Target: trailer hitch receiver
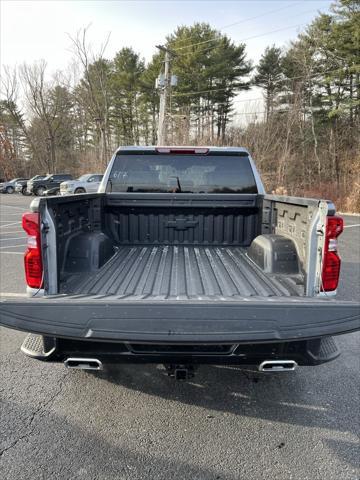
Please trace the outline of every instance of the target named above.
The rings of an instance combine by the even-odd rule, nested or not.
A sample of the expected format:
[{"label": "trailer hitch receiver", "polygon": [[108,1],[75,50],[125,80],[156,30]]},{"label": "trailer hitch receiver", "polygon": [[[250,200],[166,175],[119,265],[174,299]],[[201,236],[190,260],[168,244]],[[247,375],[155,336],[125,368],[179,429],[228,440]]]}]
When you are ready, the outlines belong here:
[{"label": "trailer hitch receiver", "polygon": [[194,377],[195,372],[195,368],[194,365],[184,364],[178,364],[180,365],[172,364],[164,364],[165,368],[167,372],[168,376],[175,378],[175,380],[184,381],[188,380]]}]

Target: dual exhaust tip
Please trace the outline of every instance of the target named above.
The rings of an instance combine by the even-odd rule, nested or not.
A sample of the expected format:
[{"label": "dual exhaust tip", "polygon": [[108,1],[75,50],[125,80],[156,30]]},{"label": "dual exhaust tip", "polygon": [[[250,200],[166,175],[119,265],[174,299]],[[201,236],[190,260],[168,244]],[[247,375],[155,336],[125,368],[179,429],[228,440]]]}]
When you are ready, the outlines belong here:
[{"label": "dual exhaust tip", "polygon": [[279,372],[294,371],[298,365],[295,361],[291,360],[272,360],[268,361],[264,361],[259,365],[258,370],[262,372]]},{"label": "dual exhaust tip", "polygon": [[[70,369],[93,370],[102,370],[103,368],[102,362],[98,359],[92,358],[81,358],[69,357],[64,362],[65,367]],[[259,365],[258,370],[262,372],[279,372],[294,371],[298,365],[295,361],[291,360],[267,360],[269,361],[264,361]]]},{"label": "dual exhaust tip", "polygon": [[71,369],[92,370],[102,370],[103,368],[102,362],[100,360],[92,358],[67,358],[64,362],[65,367]]}]

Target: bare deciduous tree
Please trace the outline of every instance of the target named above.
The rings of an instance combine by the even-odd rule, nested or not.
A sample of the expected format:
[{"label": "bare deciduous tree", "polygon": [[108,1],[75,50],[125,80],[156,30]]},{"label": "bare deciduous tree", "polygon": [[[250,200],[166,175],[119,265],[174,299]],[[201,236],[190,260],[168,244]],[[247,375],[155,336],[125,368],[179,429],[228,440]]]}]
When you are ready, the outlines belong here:
[{"label": "bare deciduous tree", "polygon": [[89,110],[96,128],[99,133],[101,150],[100,148],[102,165],[104,166],[107,164],[109,152],[108,144],[109,134],[109,99],[110,93],[108,79],[107,62],[104,57],[105,52],[110,36],[109,34],[97,53],[93,52],[87,40],[87,36],[88,26],[77,33],[75,37],[70,37],[75,55],[82,67],[84,78],[82,84],[87,94],[87,101],[84,106]]},{"label": "bare deciduous tree", "polygon": [[45,61],[41,61],[32,65],[23,64],[20,69],[20,77],[27,103],[33,115],[37,116],[43,123],[47,133],[47,142],[49,153],[49,158],[47,163],[48,171],[55,172],[57,167],[56,162],[56,131],[60,124],[56,121],[59,105],[55,98],[51,95],[51,91],[54,85],[49,83],[45,79],[46,67],[47,65]]}]

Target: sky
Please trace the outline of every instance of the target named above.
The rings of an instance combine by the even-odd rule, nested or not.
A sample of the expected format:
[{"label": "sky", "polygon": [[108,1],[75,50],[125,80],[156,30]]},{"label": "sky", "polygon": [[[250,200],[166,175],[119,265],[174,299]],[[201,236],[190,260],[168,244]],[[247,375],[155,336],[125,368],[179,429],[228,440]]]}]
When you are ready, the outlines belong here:
[{"label": "sky", "polygon": [[[130,46],[149,62],[156,49],[155,45],[164,43],[166,35],[170,33],[180,24],[190,25],[196,22],[206,22],[230,36],[235,43],[246,42],[247,56],[256,64],[267,45],[286,46],[320,12],[327,12],[332,2],[328,0],[284,0],[280,1],[266,0],[210,1],[206,0],[158,1],[146,0],[140,1],[90,0],[0,0],[0,60],[2,65],[12,66],[44,59],[48,63],[48,73],[66,69],[72,58],[71,43],[69,36],[75,36],[77,31],[89,25],[88,37],[95,52],[110,34],[105,56],[111,59],[121,47]],[[237,108],[241,111],[253,105],[246,102],[257,93],[253,91],[240,94],[242,99],[246,100],[242,106],[240,101]]]}]

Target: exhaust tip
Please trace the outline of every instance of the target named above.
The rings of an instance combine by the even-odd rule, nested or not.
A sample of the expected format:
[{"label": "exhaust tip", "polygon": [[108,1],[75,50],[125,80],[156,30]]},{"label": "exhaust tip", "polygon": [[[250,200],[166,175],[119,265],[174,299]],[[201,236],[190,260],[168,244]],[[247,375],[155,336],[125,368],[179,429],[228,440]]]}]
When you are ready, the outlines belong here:
[{"label": "exhaust tip", "polygon": [[91,358],[67,358],[64,362],[65,367],[71,369],[92,370],[102,370],[103,366],[101,361],[97,359]]},{"label": "exhaust tip", "polygon": [[258,368],[259,371],[264,372],[279,372],[294,371],[298,365],[295,361],[291,360],[272,360],[270,361],[265,361],[260,364]]}]

